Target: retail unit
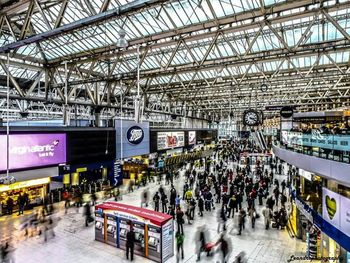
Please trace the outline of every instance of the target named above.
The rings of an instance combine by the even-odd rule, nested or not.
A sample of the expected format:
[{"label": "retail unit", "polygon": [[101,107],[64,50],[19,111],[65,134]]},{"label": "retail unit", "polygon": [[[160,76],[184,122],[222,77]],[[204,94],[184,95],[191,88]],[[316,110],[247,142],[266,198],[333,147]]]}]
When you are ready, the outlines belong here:
[{"label": "retail unit", "polygon": [[136,207],[115,202],[106,202],[95,207],[95,213],[96,217],[95,224],[95,239],[117,247],[123,249],[126,247],[126,235],[132,226],[136,240],[135,245],[135,254],[148,258],[157,262],[164,262],[174,255],[174,239],[173,220],[172,216],[143,208]]}]

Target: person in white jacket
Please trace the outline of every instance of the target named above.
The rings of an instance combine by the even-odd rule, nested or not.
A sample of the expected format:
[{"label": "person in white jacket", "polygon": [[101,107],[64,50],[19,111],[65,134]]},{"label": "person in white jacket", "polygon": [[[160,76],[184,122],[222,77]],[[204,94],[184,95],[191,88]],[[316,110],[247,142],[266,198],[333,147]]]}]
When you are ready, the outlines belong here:
[{"label": "person in white jacket", "polygon": [[272,211],[267,205],[265,209],[263,209],[262,213],[264,217],[265,223],[265,229],[269,229],[271,221],[272,215]]}]

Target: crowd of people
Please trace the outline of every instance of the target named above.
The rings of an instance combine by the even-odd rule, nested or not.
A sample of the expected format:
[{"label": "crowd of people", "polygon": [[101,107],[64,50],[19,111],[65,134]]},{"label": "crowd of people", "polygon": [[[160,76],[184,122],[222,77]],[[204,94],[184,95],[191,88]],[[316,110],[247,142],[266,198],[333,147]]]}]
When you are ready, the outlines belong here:
[{"label": "crowd of people", "polygon": [[[273,175],[277,173],[282,174],[284,168],[281,162],[271,157],[268,163],[262,163],[258,160],[253,167],[249,157],[242,161],[240,156],[244,153],[258,152],[259,150],[250,140],[246,141],[237,141],[215,150],[213,156],[201,159],[196,162],[192,162],[184,166],[184,183],[182,189],[176,189],[171,180],[170,190],[166,192],[163,185],[160,185],[158,190],[152,198],[154,210],[169,214],[174,218],[176,225],[175,233],[178,255],[178,259],[183,258],[184,228],[184,224],[191,225],[197,216],[202,217],[216,215],[218,220],[217,230],[221,237],[215,242],[208,242],[204,226],[198,229],[197,246],[197,260],[200,260],[201,253],[205,252],[209,256],[213,247],[218,247],[222,255],[222,262],[227,262],[230,250],[229,240],[226,236],[228,221],[238,216],[237,235],[241,235],[245,229],[247,220],[253,229],[257,218],[263,217],[265,229],[273,228],[282,229],[287,225],[287,211],[285,207],[289,194],[287,190],[290,182],[285,180],[280,181]],[[256,206],[261,206],[262,215],[258,214]],[[148,189],[143,194],[149,195]]]},{"label": "crowd of people", "polygon": [[[178,261],[184,258],[186,250],[184,246],[185,240],[192,237],[186,236],[184,225],[191,225],[200,218],[217,216],[217,240],[210,240],[207,229],[204,225],[197,227],[197,232],[194,238],[196,245],[195,251],[198,262],[203,255],[211,256],[215,253],[220,252],[221,262],[227,262],[232,252],[232,245],[227,233],[231,230],[234,223],[237,230],[236,235],[242,235],[249,228],[257,228],[256,220],[263,220],[265,229],[275,228],[282,229],[286,226],[288,219],[286,205],[289,196],[288,189],[291,180],[278,180],[275,174],[284,174],[284,167],[280,161],[270,157],[263,161],[256,160],[253,166],[250,157],[241,157],[251,153],[261,152],[250,139],[241,141],[233,141],[223,146],[218,147],[213,151],[213,155],[185,163],[180,168],[176,167],[165,168],[162,172],[157,174],[159,187],[151,197],[148,183],[156,182],[151,178],[146,178],[140,187],[144,186],[141,196],[141,206],[171,215],[175,222],[175,231],[174,235]],[[55,236],[55,227],[59,218],[49,198],[43,205],[41,209],[37,209],[22,222],[20,231],[25,238],[36,236],[43,236],[44,242]],[[84,225],[88,226],[93,221],[92,208],[98,199],[94,193],[86,201],[81,191],[77,188],[72,191],[63,191],[62,196],[66,213],[72,208],[79,212],[79,208],[83,206]],[[133,253],[135,238],[132,228],[127,236],[127,258],[133,260]],[[10,258],[12,254],[10,241],[1,243],[1,258]],[[242,252],[236,256],[236,262],[243,262],[246,254]]]}]

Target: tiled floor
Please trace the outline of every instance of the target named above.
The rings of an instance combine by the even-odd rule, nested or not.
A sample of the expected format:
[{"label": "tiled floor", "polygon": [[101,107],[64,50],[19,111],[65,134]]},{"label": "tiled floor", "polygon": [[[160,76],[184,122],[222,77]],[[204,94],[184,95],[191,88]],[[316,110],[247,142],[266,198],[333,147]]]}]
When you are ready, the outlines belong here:
[{"label": "tiled floor", "polygon": [[[94,230],[92,226],[86,228],[84,225],[84,219],[82,216],[82,208],[78,214],[76,209],[71,209],[66,216],[62,210],[59,214],[60,220],[55,230],[56,236],[45,243],[42,238],[32,237],[17,243],[14,253],[15,262],[20,263],[77,263],[94,262],[98,263],[121,262],[127,262],[125,258],[124,251],[102,243],[94,241]],[[237,215],[235,218],[228,220],[228,227],[227,236],[229,239],[232,247],[229,262],[234,262],[235,257],[241,252],[245,251],[248,262],[269,263],[286,262],[291,254],[300,255],[305,255],[305,244],[298,240],[290,238],[286,231],[277,230],[275,229],[265,230],[263,224],[263,218],[257,220],[255,229],[252,229],[249,224],[246,224],[246,230],[242,232],[241,236],[237,236]],[[195,247],[195,234],[198,226],[206,225],[210,237],[209,240],[214,241],[218,238],[216,208],[215,212],[205,214],[204,218],[196,217],[193,225],[185,225],[185,258],[183,262],[196,262]],[[12,222],[17,227],[21,217],[14,217],[10,218],[1,217],[0,224],[0,229],[2,233],[11,231]],[[140,205],[140,197],[143,189],[139,189],[129,194],[125,195],[121,202],[138,206]],[[207,257],[202,253],[201,262],[220,262],[220,253],[214,253],[213,257]],[[183,180],[179,179],[174,184],[178,191],[182,192],[182,186]],[[152,196],[159,186],[153,183],[148,188]],[[136,256],[135,262],[151,262],[149,260]],[[169,262],[176,262],[176,256],[166,261]],[[258,212],[262,209],[259,207]]]}]

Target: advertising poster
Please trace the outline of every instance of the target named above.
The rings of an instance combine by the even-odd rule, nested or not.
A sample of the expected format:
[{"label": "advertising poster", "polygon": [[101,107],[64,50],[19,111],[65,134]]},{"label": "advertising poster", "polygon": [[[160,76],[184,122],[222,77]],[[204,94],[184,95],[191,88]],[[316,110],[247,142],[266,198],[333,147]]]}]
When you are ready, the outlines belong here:
[{"label": "advertising poster", "polygon": [[169,220],[162,228],[162,262],[164,262],[168,259],[173,256],[174,253],[173,248],[174,237],[173,228],[173,220]]},{"label": "advertising poster", "polygon": [[[55,165],[67,162],[66,161],[66,135],[62,133],[58,134],[26,134],[10,135],[9,140],[9,170]],[[0,135],[0,150],[6,157],[7,139],[6,135]],[[0,170],[7,170],[7,158],[0,158]]]},{"label": "advertising poster", "polygon": [[323,210],[323,218],[328,222],[337,228],[340,229],[340,216],[341,212],[340,199],[340,195],[334,192],[329,190],[330,189],[323,188],[323,200],[322,204]]},{"label": "advertising poster", "polygon": [[168,148],[182,147],[185,145],[184,140],[184,133],[183,131],[181,132],[158,132],[157,137],[157,149],[159,150],[170,149]]},{"label": "advertising poster", "polygon": [[188,134],[188,144],[191,145],[197,144],[196,143],[196,131],[189,131]]},{"label": "advertising poster", "polygon": [[349,236],[350,236],[350,199],[346,197],[342,196],[340,196],[340,201],[341,215],[340,226],[340,230],[345,234]]}]

